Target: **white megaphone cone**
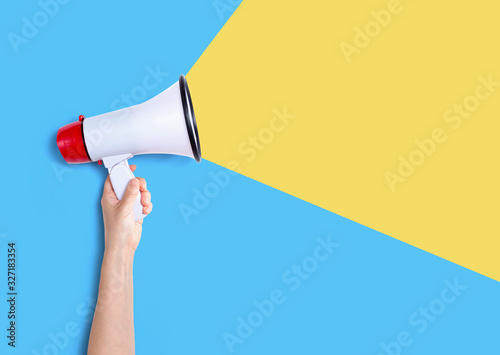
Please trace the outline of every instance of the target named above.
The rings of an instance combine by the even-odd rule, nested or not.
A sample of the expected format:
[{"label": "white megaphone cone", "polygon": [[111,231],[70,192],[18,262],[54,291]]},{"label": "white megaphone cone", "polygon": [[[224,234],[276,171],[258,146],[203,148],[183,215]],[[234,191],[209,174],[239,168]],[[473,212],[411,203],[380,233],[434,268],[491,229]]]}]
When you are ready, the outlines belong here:
[{"label": "white megaphone cone", "polygon": [[[57,143],[62,155],[68,163],[103,162],[109,173],[111,182],[118,199],[121,200],[129,181],[135,177],[128,165],[128,159],[138,154],[172,154],[190,157],[199,162],[201,158],[201,150],[191,97],[185,77],[181,74],[179,81],[158,95],[141,104],[111,112],[87,118],[80,116],[80,120],[67,125],[59,129],[57,136]],[[139,194],[134,205],[134,213],[136,221],[140,220],[146,216],[142,214],[142,207]]]}]

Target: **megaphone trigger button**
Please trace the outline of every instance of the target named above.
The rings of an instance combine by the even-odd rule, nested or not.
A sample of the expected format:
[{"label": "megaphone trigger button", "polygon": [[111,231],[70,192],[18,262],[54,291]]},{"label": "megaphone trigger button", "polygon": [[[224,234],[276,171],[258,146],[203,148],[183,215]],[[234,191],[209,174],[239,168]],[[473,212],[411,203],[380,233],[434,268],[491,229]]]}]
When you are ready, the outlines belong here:
[{"label": "megaphone trigger button", "polygon": [[103,163],[103,161],[102,160],[98,160],[98,165],[102,165]]}]

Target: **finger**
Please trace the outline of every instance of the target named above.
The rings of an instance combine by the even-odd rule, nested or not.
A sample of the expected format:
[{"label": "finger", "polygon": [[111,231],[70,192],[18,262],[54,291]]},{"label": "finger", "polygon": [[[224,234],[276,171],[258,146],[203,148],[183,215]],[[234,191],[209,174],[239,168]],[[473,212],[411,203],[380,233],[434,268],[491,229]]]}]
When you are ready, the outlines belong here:
[{"label": "finger", "polygon": [[112,187],[109,175],[108,175],[105,181],[104,186],[104,191],[112,190]]},{"label": "finger", "polygon": [[147,191],[141,191],[141,204],[144,206],[148,205],[151,201],[151,194],[150,192],[146,190]]},{"label": "finger", "polygon": [[120,202],[120,207],[128,211],[131,211],[134,203],[139,192],[139,185],[140,185],[139,181],[135,178],[131,179],[128,185],[121,201]]},{"label": "finger", "polygon": [[148,215],[147,214],[151,213],[151,212],[153,208],[153,203],[150,202],[149,204],[143,207],[143,214],[144,214]]},{"label": "finger", "polygon": [[140,191],[142,192],[147,191],[147,184],[145,179],[141,177],[135,177],[139,180],[140,184]]},{"label": "finger", "polygon": [[111,183],[109,175],[108,175],[107,179],[106,179],[104,184],[102,197],[102,201],[106,201],[117,202],[118,200],[116,197],[114,190]]},{"label": "finger", "polygon": [[134,163],[133,165],[129,165],[130,170],[133,172],[137,169],[137,167]]}]

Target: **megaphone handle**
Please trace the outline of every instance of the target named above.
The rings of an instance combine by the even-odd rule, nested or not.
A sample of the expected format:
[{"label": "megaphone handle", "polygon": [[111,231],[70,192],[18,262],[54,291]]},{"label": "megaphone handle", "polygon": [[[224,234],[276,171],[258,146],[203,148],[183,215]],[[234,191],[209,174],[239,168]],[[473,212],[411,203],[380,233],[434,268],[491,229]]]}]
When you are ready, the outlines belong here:
[{"label": "megaphone handle", "polygon": [[[121,200],[130,181],[135,177],[128,164],[128,160],[123,160],[109,169],[109,174],[112,185],[115,193],[118,199]],[[140,191],[133,206],[133,210],[135,218],[135,221],[139,221],[147,216],[142,213],[143,207],[141,203],[141,194]]]}]

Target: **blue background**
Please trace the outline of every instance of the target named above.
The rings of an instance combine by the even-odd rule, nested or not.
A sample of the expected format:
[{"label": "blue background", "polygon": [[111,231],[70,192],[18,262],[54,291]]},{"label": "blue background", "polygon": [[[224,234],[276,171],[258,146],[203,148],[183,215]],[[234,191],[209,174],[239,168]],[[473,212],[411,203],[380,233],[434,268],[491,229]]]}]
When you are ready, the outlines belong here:
[{"label": "blue background", "polygon": [[[255,308],[252,302],[267,299],[273,289],[283,290],[286,300],[241,344],[235,345],[235,354],[383,354],[380,344],[394,342],[401,331],[408,331],[414,341],[402,354],[489,354],[499,346],[500,292],[499,283],[485,277],[206,161],[199,164],[186,158],[162,156],[135,157],[132,161],[139,165],[137,175],[146,177],[156,208],[145,221],[143,237],[136,255],[134,274],[137,354],[230,354],[222,336],[226,332],[236,335],[237,317],[246,318]],[[1,353],[38,354],[85,354],[103,250],[103,229],[99,198],[107,171],[95,164],[67,165],[59,154],[55,141],[57,129],[83,114],[90,116],[110,111],[114,101],[140,86],[149,66],[169,73],[154,90],[146,91],[146,100],[172,85],[181,73],[187,73],[230,15],[221,18],[210,1],[161,2],[157,1],[123,2],[72,1],[60,7],[56,15],[15,53],[6,35],[12,31],[20,35],[23,16],[31,19],[41,7],[36,1],[14,2],[0,11],[2,116],[0,138],[3,159],[1,181],[3,193],[0,208],[0,265],[6,265],[6,241],[18,242],[18,348],[9,348],[5,337],[7,304],[0,306]],[[341,246],[294,291],[282,281],[283,273],[313,254],[317,238],[330,236]],[[408,317],[440,296],[446,278],[469,286],[422,334],[409,324]],[[228,181],[187,224],[179,209],[182,204],[191,205],[196,189],[203,191],[214,181],[210,173],[222,174]],[[78,324],[79,334],[58,346],[50,336],[60,334],[70,322]],[[5,296],[7,280],[0,280],[0,295]]]}]

